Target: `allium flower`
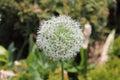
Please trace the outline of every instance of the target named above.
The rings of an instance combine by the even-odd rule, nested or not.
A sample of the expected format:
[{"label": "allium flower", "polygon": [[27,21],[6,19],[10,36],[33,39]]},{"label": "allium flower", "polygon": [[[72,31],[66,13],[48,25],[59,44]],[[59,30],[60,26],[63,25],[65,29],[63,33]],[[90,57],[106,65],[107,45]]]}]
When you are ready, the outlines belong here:
[{"label": "allium flower", "polygon": [[37,36],[38,34],[37,39],[37,44],[40,48],[41,49],[42,49],[46,56],[50,57],[54,60],[61,60],[63,61],[71,58],[77,55],[77,53],[80,49],[82,45],[83,41],[83,35],[81,30],[80,27],[79,23],[73,20],[70,17],[62,15],[58,17],[53,17],[49,20],[45,21],[44,23],[38,31]]}]

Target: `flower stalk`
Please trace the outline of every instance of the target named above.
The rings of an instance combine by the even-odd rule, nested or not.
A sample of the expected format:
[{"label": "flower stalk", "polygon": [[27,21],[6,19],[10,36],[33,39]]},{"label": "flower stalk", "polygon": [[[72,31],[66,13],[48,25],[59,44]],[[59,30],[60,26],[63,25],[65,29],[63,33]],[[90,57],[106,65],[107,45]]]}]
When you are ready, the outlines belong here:
[{"label": "flower stalk", "polygon": [[62,80],[64,80],[64,64],[62,60],[61,62],[61,74]]}]

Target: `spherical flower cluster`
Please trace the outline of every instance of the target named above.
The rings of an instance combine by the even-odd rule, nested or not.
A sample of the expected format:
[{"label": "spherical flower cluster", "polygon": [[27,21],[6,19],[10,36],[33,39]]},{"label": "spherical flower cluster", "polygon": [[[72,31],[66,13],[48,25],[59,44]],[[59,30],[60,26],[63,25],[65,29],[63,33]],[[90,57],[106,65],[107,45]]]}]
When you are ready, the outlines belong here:
[{"label": "spherical flower cluster", "polygon": [[82,30],[80,28],[80,24],[77,22],[73,20],[69,17],[64,15],[62,15],[58,17],[53,17],[49,20],[45,21],[43,25],[39,26],[42,27],[38,30],[37,35],[37,41],[36,39],[37,45],[38,45],[40,49],[42,49],[46,56],[50,57],[54,60],[59,60],[63,61],[71,58],[77,55],[77,53],[80,49],[82,45],[83,41],[83,37]]}]

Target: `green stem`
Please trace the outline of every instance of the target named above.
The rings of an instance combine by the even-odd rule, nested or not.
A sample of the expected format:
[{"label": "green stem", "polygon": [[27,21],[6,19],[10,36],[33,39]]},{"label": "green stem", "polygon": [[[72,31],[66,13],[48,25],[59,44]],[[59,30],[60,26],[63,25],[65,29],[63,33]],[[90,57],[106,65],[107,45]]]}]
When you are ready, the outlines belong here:
[{"label": "green stem", "polygon": [[62,74],[61,72],[62,80],[64,80],[64,68],[63,61],[61,61],[61,66]]},{"label": "green stem", "polygon": [[82,60],[80,65],[82,68],[83,72],[84,80],[87,80],[87,57],[88,55],[86,50],[82,48],[81,47],[81,52],[80,52]]}]

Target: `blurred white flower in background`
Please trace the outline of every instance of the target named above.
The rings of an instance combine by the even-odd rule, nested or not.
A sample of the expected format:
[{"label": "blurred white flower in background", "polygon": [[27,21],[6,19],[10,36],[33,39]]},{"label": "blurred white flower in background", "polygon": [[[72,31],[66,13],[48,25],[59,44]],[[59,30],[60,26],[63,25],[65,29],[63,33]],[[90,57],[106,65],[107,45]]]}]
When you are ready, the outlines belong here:
[{"label": "blurred white flower in background", "polygon": [[77,22],[73,20],[70,17],[62,15],[58,17],[52,17],[50,20],[44,21],[44,24],[40,26],[40,28],[37,33],[37,38],[36,42],[40,49],[42,49],[45,55],[53,59],[54,60],[61,60],[63,61],[71,58],[77,55],[76,51],[77,52],[81,50],[80,49],[83,43],[83,37],[82,30],[80,28],[80,24]]},{"label": "blurred white flower in background", "polygon": [[92,27],[89,22],[87,22],[84,27],[84,32],[83,30],[84,35],[84,39],[85,37],[82,47],[85,49],[89,48],[88,47],[90,36],[92,32]]},{"label": "blurred white flower in background", "polygon": [[9,80],[6,78],[10,77],[8,78],[13,77],[17,75],[12,71],[0,70],[0,80]]}]

